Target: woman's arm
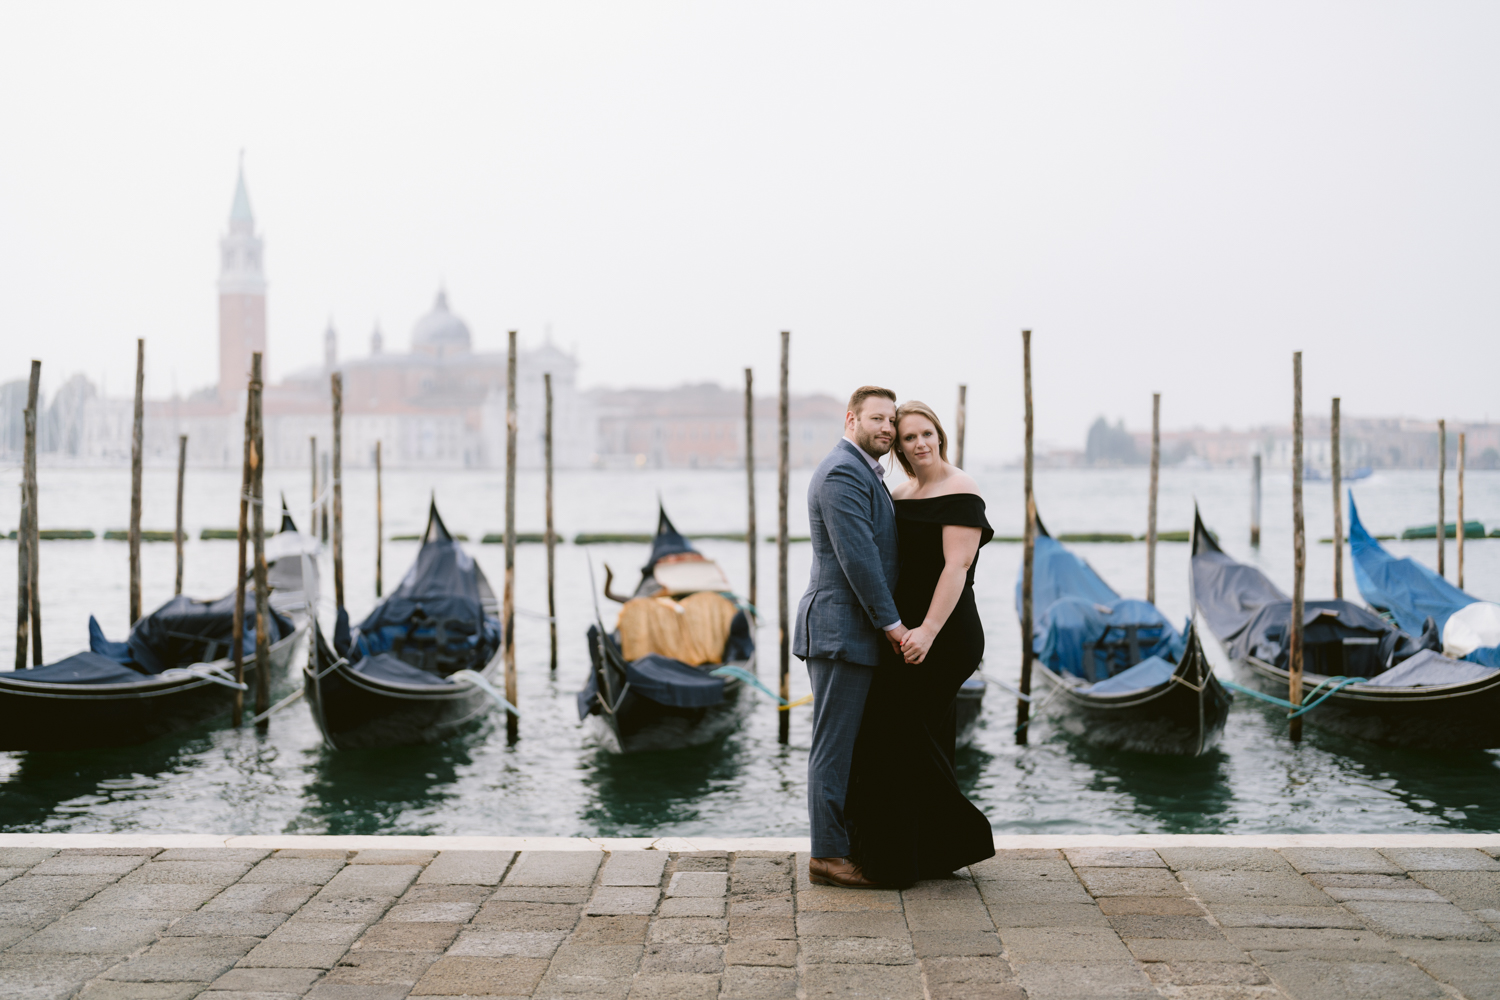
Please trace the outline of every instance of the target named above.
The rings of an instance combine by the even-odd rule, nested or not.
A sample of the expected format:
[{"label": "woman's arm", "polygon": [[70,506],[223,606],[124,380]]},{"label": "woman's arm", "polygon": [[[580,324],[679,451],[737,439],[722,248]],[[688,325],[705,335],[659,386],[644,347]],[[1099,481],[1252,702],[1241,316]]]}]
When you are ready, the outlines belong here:
[{"label": "woman's arm", "polygon": [[923,662],[933,641],[947,621],[963,592],[968,571],[977,555],[981,533],[980,528],[955,525],[944,525],[942,535],[945,565],[933,594],[925,619],[919,627],[910,631],[902,645],[902,651],[906,662],[914,664]]}]

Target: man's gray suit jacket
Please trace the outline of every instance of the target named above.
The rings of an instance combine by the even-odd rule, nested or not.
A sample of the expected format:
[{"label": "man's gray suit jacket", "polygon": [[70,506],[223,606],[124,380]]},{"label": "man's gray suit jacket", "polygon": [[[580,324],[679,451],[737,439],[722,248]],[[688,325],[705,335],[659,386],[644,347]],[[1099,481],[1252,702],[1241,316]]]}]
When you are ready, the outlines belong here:
[{"label": "man's gray suit jacket", "polygon": [[799,603],[795,623],[793,654],[802,659],[818,658],[835,659],[873,666],[881,663],[884,627],[900,621],[893,596],[898,574],[897,535],[892,501],[882,479],[853,444],[844,438],[815,469],[808,490],[810,537],[813,555],[809,586]]}]

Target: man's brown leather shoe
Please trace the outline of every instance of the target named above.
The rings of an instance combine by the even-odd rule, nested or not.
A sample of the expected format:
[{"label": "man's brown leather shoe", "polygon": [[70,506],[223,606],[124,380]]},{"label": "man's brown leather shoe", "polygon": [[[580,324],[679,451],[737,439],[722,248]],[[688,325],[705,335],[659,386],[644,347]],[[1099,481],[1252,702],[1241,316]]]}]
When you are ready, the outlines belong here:
[{"label": "man's brown leather shoe", "polygon": [[809,858],[809,879],[812,884],[867,889],[880,888],[879,884],[866,878],[858,865],[846,858]]}]

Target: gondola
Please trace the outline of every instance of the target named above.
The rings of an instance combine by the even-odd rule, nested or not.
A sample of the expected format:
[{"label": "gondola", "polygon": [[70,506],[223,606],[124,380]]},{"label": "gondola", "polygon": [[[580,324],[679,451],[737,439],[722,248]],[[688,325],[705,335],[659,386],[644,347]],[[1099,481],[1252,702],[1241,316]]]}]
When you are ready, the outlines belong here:
[{"label": "gondola", "polygon": [[[198,726],[230,713],[236,692],[254,689],[257,668],[254,637],[255,593],[249,588],[245,596],[245,630],[242,649],[244,685],[235,681],[227,651],[231,649],[235,593],[207,602],[179,595],[137,622],[126,642],[107,641],[95,618],[89,618],[90,650],[36,668],[0,673],[0,750],[60,750],[132,746]],[[303,627],[271,609],[270,677],[273,694],[285,686],[288,665]]]},{"label": "gondola", "polygon": [[503,702],[490,681],[500,671],[501,630],[494,593],[481,569],[444,526],[434,502],[415,563],[392,592],[351,633],[346,612],[340,607],[331,648],[315,623],[313,653],[304,669],[304,695],[327,745],[339,750],[424,744],[446,739]]},{"label": "gondola", "polygon": [[981,715],[986,683],[982,675],[978,671],[964,682],[955,696],[955,748],[961,748],[971,745],[977,735],[979,719]]},{"label": "gondola", "polygon": [[[1319,728],[1393,747],[1413,749],[1480,749],[1500,747],[1500,669],[1449,659],[1438,652],[1437,625],[1429,618],[1417,636],[1348,600],[1306,601],[1304,616],[1303,705],[1314,705],[1303,718]],[[1223,647],[1247,686],[1275,698],[1287,699],[1290,679],[1286,636],[1291,600],[1256,568],[1235,561],[1219,547],[1195,511],[1190,579],[1194,609]]]},{"label": "gondola", "polygon": [[[1211,749],[1221,737],[1232,698],[1214,676],[1193,625],[1180,634],[1152,603],[1122,598],[1084,561],[1050,536],[1038,518],[1033,564],[1034,670],[1045,684],[1032,686],[1035,708],[1054,714],[1063,729],[1089,743],[1114,750],[1198,757]],[[1022,581],[1018,575],[1016,598],[1018,616],[1021,610]]]},{"label": "gondola", "polygon": [[282,520],[278,531],[266,539],[264,548],[271,608],[296,617],[315,615],[320,592],[318,557],[321,547],[316,537],[299,532],[282,496]]},{"label": "gondola", "polygon": [[1500,605],[1475,598],[1432,570],[1410,558],[1395,558],[1364,528],[1350,490],[1349,497],[1350,524],[1349,537],[1356,586],[1372,609],[1393,618],[1404,631],[1421,633],[1429,616],[1437,628],[1444,655],[1490,667],[1500,667]]},{"label": "gondola", "polygon": [[[744,690],[754,682],[755,654],[751,617],[754,611],[729,593],[729,584],[718,566],[695,549],[660,509],[651,555],[630,598],[612,593],[612,571],[607,574],[604,595],[624,605],[617,628],[607,631],[600,617],[586,632],[592,665],[587,686],[576,695],[580,721],[592,721],[596,737],[605,748],[619,753],[686,748],[706,744],[738,727],[755,699]],[[661,614],[691,623],[692,634],[684,638],[650,631],[650,616]]]}]

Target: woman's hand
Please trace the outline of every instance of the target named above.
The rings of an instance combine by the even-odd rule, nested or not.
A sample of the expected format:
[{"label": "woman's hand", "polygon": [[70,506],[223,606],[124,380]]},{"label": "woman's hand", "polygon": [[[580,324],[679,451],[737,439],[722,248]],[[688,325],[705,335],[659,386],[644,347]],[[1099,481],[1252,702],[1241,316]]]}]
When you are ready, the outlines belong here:
[{"label": "woman's hand", "polygon": [[909,631],[906,638],[902,643],[901,650],[905,661],[909,664],[919,664],[925,659],[936,636],[936,631],[930,628],[925,623]]}]

